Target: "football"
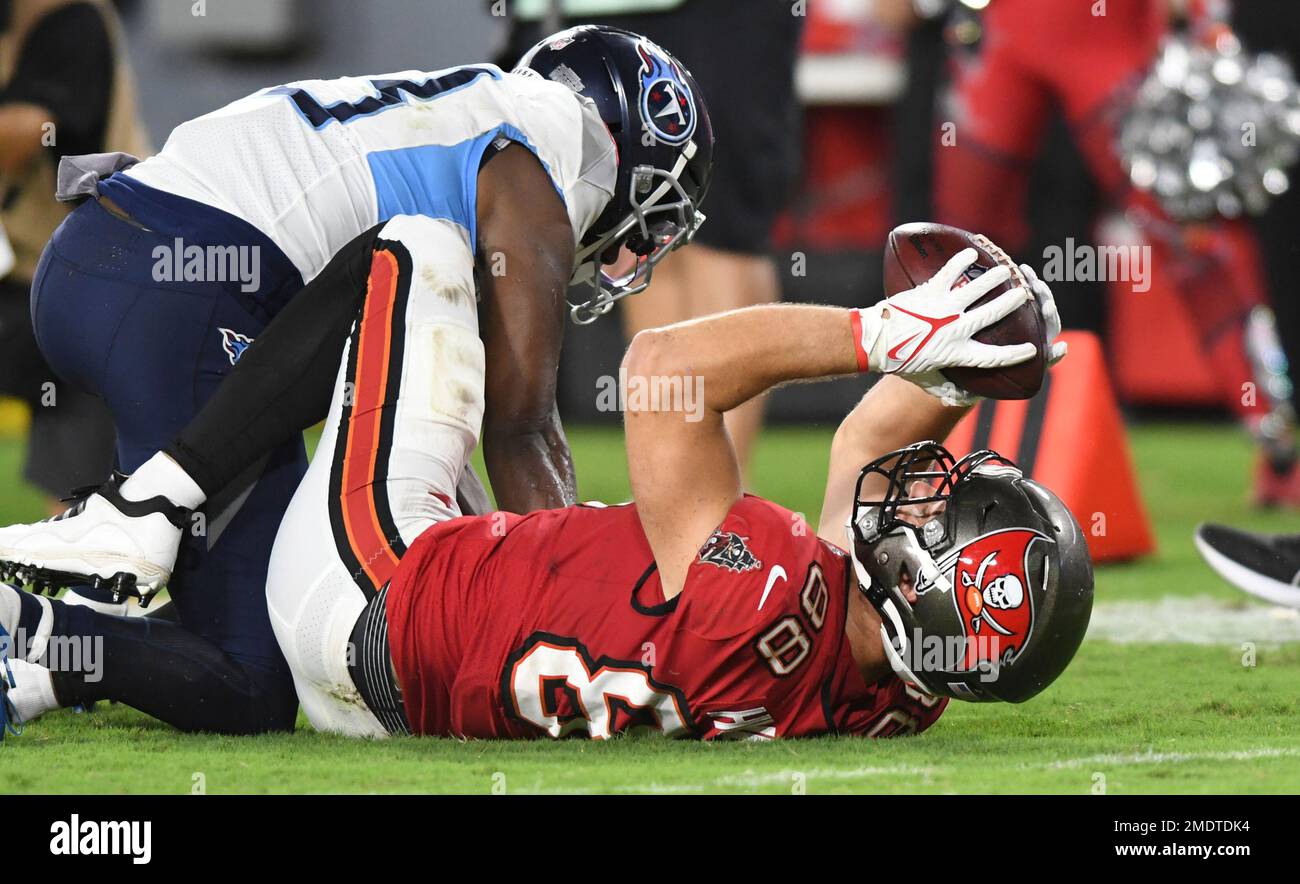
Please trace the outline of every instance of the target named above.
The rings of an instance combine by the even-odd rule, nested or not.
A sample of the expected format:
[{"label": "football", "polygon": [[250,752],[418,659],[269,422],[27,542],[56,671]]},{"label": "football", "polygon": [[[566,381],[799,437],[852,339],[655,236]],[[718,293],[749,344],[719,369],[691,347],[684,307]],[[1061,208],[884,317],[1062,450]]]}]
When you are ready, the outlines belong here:
[{"label": "football", "polygon": [[[977,263],[966,272],[967,282],[1003,263],[1011,269],[1012,278],[974,303],[970,309],[988,302],[1005,292],[1028,284],[1019,268],[1010,257],[986,237],[943,224],[918,222],[899,226],[890,233],[884,261],[884,284],[887,297],[911,289],[928,280],[959,252],[969,247],[978,251]],[[943,372],[944,376],[962,388],[976,395],[996,399],[1029,399],[1041,390],[1046,368],[1046,335],[1045,324],[1037,301],[1032,298],[1014,312],[976,334],[974,340],[991,345],[1004,345],[1030,342],[1037,346],[1037,355],[1023,363],[998,369],[950,368]]]}]

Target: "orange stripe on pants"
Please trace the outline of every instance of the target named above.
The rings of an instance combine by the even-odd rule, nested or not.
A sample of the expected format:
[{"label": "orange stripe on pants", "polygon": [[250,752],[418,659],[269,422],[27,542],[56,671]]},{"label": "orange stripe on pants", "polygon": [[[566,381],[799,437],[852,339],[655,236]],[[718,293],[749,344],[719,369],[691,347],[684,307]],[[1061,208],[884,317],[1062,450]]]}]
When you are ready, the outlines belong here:
[{"label": "orange stripe on pants", "polygon": [[397,258],[389,251],[377,251],[373,256],[366,299],[355,340],[357,351],[353,384],[353,402],[347,427],[341,486],[342,491],[341,510],[348,540],[363,570],[376,588],[387,582],[395,571],[399,558],[381,526],[374,494],[379,458],[379,440],[383,410],[388,392],[389,365],[395,324],[405,319],[393,315],[399,278]]}]

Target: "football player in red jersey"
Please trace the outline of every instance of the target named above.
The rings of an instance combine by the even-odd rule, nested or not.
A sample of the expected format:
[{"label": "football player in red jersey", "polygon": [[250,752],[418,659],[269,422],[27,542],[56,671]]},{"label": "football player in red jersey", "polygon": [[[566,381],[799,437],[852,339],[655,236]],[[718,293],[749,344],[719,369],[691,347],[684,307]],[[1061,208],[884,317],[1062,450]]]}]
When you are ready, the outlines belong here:
[{"label": "football player in red jersey", "polygon": [[[800,736],[832,732],[882,736],[921,731],[937,719],[949,698],[1023,700],[1039,692],[1064,669],[1083,637],[1092,604],[1091,568],[1080,529],[1057,499],[987,451],[956,463],[934,442],[904,447],[917,439],[942,438],[964,413],[968,394],[941,379],[947,366],[996,368],[1028,359],[1035,345],[991,347],[971,337],[1033,297],[1039,298],[1053,339],[1060,326],[1047,286],[1036,280],[973,309],[971,305],[1011,277],[1004,266],[954,289],[976,254],[967,249],[923,286],[860,310],[802,305],[753,307],[639,334],[624,360],[627,378],[701,391],[702,407],[690,410],[681,396],[628,397],[627,451],[635,503],[462,517],[429,524],[403,555],[391,579],[368,601],[334,549],[325,483],[307,478],[282,524],[268,583],[268,608],[307,715],[316,727],[365,737],[404,732],[486,738],[607,737],[636,727],[698,738]],[[835,432],[819,534],[780,505],[743,493],[737,458],[721,418],[726,411],[777,384],[868,370],[887,373]],[[56,600],[53,632],[28,596],[0,586],[0,628],[60,638]],[[442,432],[430,402],[404,393],[397,407],[432,433]],[[433,495],[454,494],[454,470],[402,477]]]},{"label": "football player in red jersey", "polygon": [[[637,335],[624,361],[627,378],[697,383],[703,394],[703,413],[684,411],[681,399],[644,397],[628,408],[625,434],[634,503],[463,518],[433,526],[409,549],[389,586],[369,604],[351,632],[357,660],[335,683],[316,685],[329,727],[365,734],[398,732],[504,738],[582,734],[599,739],[636,727],[704,738],[800,736],[832,732],[881,736],[924,730],[940,716],[948,698],[1025,700],[1063,670],[1082,638],[1091,605],[1091,569],[1079,528],[1053,495],[984,455],[956,464],[936,445],[889,453],[918,439],[943,437],[965,412],[932,394],[963,395],[935,379],[947,365],[1008,365],[1026,358],[1033,346],[994,348],[970,340],[972,335],[1031,296],[1020,288],[968,313],[966,307],[1009,277],[1001,268],[954,292],[951,288],[974,257],[967,251],[921,288],[891,299],[927,316],[953,318],[897,364],[885,355],[916,334],[918,321],[886,302],[859,311],[794,304],[744,309]],[[844,421],[835,436],[818,534],[797,513],[743,492],[737,458],[721,418],[728,410],[777,384],[867,369],[891,371]],[[1056,316],[1048,288],[1034,281],[1048,318]],[[961,654],[922,655],[935,641]],[[994,649],[980,666],[974,648]],[[355,684],[351,704],[337,697]]]}]

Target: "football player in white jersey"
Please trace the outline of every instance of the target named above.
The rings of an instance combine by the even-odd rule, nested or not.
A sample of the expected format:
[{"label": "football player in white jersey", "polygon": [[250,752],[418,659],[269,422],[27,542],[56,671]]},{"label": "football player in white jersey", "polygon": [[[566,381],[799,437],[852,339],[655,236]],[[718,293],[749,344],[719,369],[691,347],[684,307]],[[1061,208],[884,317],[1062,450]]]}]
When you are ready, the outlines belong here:
[{"label": "football player in white jersey", "polygon": [[[122,155],[72,158],[61,174],[65,196],[90,195],[48,245],[33,287],[33,312],[40,346],[56,371],[106,398],[119,426],[119,458],[125,471],[53,521],[0,529],[0,560],[9,583],[94,586],[148,597],[168,585],[179,622],[111,617],[15,593],[40,625],[14,645],[20,714],[100,699],[120,700],[184,729],[242,732],[292,728],[296,704],[290,673],[273,634],[298,629],[298,610],[269,608],[264,586],[280,521],[294,493],[315,498],[336,547],[314,551],[339,629],[350,627],[367,601],[384,585],[418,525],[460,514],[460,501],[426,493],[411,477],[443,476],[455,488],[480,437],[499,508],[520,512],[574,503],[574,472],[554,400],[565,313],[585,324],[646,285],[656,263],[696,231],[711,169],[712,134],[702,97],[688,72],[665,51],[637,34],[582,26],[541,41],[510,74],[492,65],[304,82],[269,88],[176,128],[159,155],[137,164]],[[148,666],[102,666],[100,681],[40,667],[50,632],[113,637],[108,645],[152,658]],[[328,416],[325,434],[308,472],[300,431]],[[566,304],[570,284],[585,284],[590,295]]]}]

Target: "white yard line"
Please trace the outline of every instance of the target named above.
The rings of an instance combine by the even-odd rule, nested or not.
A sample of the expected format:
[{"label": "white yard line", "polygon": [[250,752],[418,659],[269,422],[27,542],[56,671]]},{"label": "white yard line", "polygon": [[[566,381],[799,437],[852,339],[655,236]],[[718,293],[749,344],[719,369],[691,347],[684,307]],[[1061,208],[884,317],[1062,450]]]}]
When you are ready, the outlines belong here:
[{"label": "white yard line", "polygon": [[[1075,758],[1029,763],[1017,766],[1023,769],[1053,770],[1064,769],[1105,770],[1123,766],[1173,764],[1199,761],[1238,762],[1300,756],[1300,748],[1255,748],[1231,751],[1177,752],[1107,753]],[[802,774],[806,785],[829,780],[846,781],[866,780],[882,777],[921,777],[927,782],[936,774],[949,770],[945,765],[931,766],[896,765],[839,769],[814,768],[804,771],[784,770],[759,774],[752,771],[714,778],[708,782],[707,791],[730,788],[755,788],[774,785],[794,785],[796,774]],[[652,783],[650,787],[624,787],[617,791],[704,791],[704,787],[663,787]]]},{"label": "white yard line", "polygon": [[665,784],[653,782],[643,786],[616,786],[610,791],[621,794],[656,794],[661,795],[684,794],[697,794],[705,792],[704,784]]},{"label": "white yard line", "polygon": [[[803,787],[814,793],[819,782],[824,785],[827,781],[852,782],[896,778],[920,777],[922,785],[929,785],[936,774],[958,773],[959,764],[921,766],[900,764],[849,768],[812,768],[800,771],[791,769],[759,773],[751,769],[738,773],[703,779],[698,783],[624,783],[605,789],[543,786],[537,782],[519,794],[592,794],[606,791],[621,794],[708,794],[760,789],[764,787],[783,786],[793,790],[801,776]],[[1213,751],[1104,753],[1074,758],[1031,762],[1015,765],[1019,770],[1074,770],[1107,771],[1120,767],[1154,765],[1171,765],[1193,762],[1247,762],[1300,756],[1300,747],[1260,747],[1240,750]]]},{"label": "white yard line", "polygon": [[1300,610],[1266,606],[1250,601],[1233,602],[1207,597],[1180,597],[1170,596],[1154,601],[1128,601],[1098,602],[1094,608],[1088,633],[1088,639],[1125,643],[1237,644],[1245,642],[1268,645],[1300,641]]},{"label": "white yard line", "polygon": [[837,769],[815,768],[799,771],[789,769],[759,774],[749,770],[742,773],[722,776],[710,780],[713,786],[743,786],[752,787],[774,784],[794,784],[796,775],[801,775],[805,781],[824,780],[846,780],[867,779],[875,777],[912,776],[930,777],[937,768],[930,766],[893,765]]},{"label": "white yard line", "polygon": [[1300,756],[1300,748],[1257,748],[1243,750],[1192,752],[1158,752],[1150,751],[1143,753],[1115,754],[1110,753],[1056,761],[1047,764],[1026,765],[1032,767],[1045,767],[1054,769],[1108,767],[1155,764],[1170,764],[1194,761],[1247,761],[1268,758]]}]

